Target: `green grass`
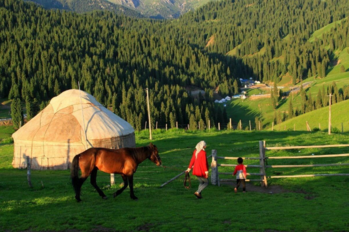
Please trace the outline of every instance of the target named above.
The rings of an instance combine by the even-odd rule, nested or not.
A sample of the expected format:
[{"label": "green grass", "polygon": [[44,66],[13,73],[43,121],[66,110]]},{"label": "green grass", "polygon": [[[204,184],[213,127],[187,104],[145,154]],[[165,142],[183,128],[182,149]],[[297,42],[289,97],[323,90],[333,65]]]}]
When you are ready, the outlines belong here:
[{"label": "green grass", "polygon": [[[282,123],[278,125],[274,126],[274,130],[294,130],[294,127],[296,130],[307,131],[306,122],[308,122],[311,129],[318,128],[325,131],[328,131],[329,117],[329,107],[325,107],[320,109],[319,109],[297,117],[293,118]],[[349,106],[349,100],[346,100],[333,105],[332,104],[331,111],[331,118],[332,130],[335,128],[341,132],[343,127],[343,131],[348,132],[349,130],[349,115],[344,112],[343,109],[347,109]]]},{"label": "green grass", "polygon": [[[87,180],[82,188],[82,202],[76,204],[68,170],[56,171],[51,170],[39,171],[32,170],[32,180],[33,188],[28,188],[26,170],[12,169],[13,144],[0,144],[0,231],[170,231],[349,231],[347,218],[349,182],[349,177],[323,177],[292,179],[273,179],[269,181],[270,186],[280,186],[288,192],[271,194],[252,192],[234,194],[230,185],[217,186],[209,185],[203,192],[203,199],[197,200],[193,194],[198,185],[196,178],[192,176],[192,187],[189,191],[183,187],[183,176],[161,188],[159,186],[186,169],[195,146],[201,139],[207,142],[207,153],[211,155],[212,149],[216,149],[219,156],[234,156],[253,157],[258,156],[258,141],[265,140],[268,146],[331,144],[347,143],[349,134],[335,134],[330,136],[322,132],[311,133],[297,132],[269,132],[221,131],[199,132],[176,130],[154,130],[152,142],[158,146],[164,168],[158,167],[147,160],[141,164],[135,175],[135,193],[139,200],[134,202],[129,196],[129,189],[114,199],[112,195],[122,182],[120,177],[116,176],[117,186],[109,187],[109,175],[99,172],[97,182],[110,199],[102,200]],[[329,173],[348,172],[343,168],[325,168],[317,170],[293,169],[282,170],[283,174],[316,173]],[[345,153],[345,149],[333,148],[322,150],[302,150],[300,154],[305,155],[312,153]],[[149,144],[148,131],[136,133],[137,147]],[[288,151],[286,152],[267,152],[267,156],[294,155],[299,151]],[[349,162],[349,158],[342,158],[337,161],[333,160],[326,162]],[[270,169],[266,173],[272,176],[274,170]],[[252,164],[252,161],[246,160],[245,164]],[[247,172],[257,172],[251,169]],[[287,162],[301,162],[296,160]]]}]

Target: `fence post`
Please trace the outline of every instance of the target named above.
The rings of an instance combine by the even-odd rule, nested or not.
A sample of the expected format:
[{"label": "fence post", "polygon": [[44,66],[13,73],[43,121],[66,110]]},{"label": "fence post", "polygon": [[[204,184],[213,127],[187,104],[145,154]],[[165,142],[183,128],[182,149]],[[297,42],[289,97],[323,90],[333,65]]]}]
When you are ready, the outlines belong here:
[{"label": "fence post", "polygon": [[211,181],[212,185],[218,185],[219,187],[220,183],[219,185],[218,168],[217,161],[216,156],[217,158],[217,152],[216,150],[212,150],[212,154],[211,169]]},{"label": "fence post", "polygon": [[27,158],[27,179],[29,187],[33,188],[32,187],[31,178],[31,167],[30,160],[29,156],[25,157]]},{"label": "fence post", "polygon": [[115,185],[115,177],[114,173],[111,173],[110,176],[110,185],[112,185],[110,186]]},{"label": "fence post", "polygon": [[265,168],[265,145],[264,141],[259,141],[260,164],[261,165],[260,169],[261,179],[261,186],[263,187],[267,187],[267,182]]}]

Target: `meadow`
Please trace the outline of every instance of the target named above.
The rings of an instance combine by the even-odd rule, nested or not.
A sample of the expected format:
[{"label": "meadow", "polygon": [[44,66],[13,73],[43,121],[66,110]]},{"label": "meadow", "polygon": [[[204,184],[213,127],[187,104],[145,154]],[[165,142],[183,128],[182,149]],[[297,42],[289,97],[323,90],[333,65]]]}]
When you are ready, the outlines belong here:
[{"label": "meadow", "polygon": [[[191,175],[192,188],[188,190],[183,185],[184,175],[162,187],[161,185],[186,169],[195,146],[201,140],[206,140],[208,156],[214,148],[219,156],[231,156],[254,157],[258,156],[258,141],[265,140],[268,146],[339,144],[346,144],[348,140],[348,133],[327,135],[323,132],[285,131],[281,132],[261,131],[218,131],[213,129],[208,132],[176,130],[153,130],[153,140],[150,142],[148,131],[136,132],[136,146],[146,146],[152,141],[159,149],[163,167],[158,167],[147,160],[140,165],[135,175],[135,195],[139,198],[138,202],[131,200],[128,189],[114,199],[112,195],[120,186],[122,179],[116,175],[116,185],[110,186],[109,175],[101,172],[98,173],[97,182],[109,199],[102,200],[87,179],[82,188],[82,202],[76,203],[68,170],[55,171],[51,170],[38,171],[32,170],[32,188],[28,187],[26,170],[12,169],[13,146],[9,133],[11,128],[1,127],[0,162],[0,231],[70,231],[74,232],[81,231],[349,231],[349,224],[347,220],[349,201],[349,176],[303,178],[269,179],[269,190],[278,187],[282,192],[254,191],[259,188],[258,182],[249,186],[246,193],[234,193],[232,184],[224,184],[219,187],[210,184],[202,193],[203,199],[199,200],[193,195],[198,185],[196,178]],[[309,173],[348,173],[347,166],[326,168],[304,168],[281,170],[267,169],[267,175],[273,175],[280,171],[283,175]],[[347,148],[333,148],[329,149],[311,149],[267,152],[267,156],[345,153]],[[305,162],[349,163],[349,158],[344,157],[337,159],[309,161],[287,160],[291,164]],[[245,164],[252,164],[256,161],[246,160]],[[257,172],[251,169],[247,172]]]}]

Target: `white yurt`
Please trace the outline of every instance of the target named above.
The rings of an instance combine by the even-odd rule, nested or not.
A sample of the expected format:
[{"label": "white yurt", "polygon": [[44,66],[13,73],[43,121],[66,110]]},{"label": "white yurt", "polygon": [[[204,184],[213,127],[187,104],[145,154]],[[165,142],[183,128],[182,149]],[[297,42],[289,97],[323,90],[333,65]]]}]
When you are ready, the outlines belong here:
[{"label": "white yurt", "polygon": [[14,168],[27,168],[27,157],[29,157],[32,169],[67,169],[75,155],[91,147],[103,147],[110,148],[135,147],[135,137],[133,127],[127,122],[100,104],[92,95],[80,90],[74,89],[68,90],[53,98],[48,106],[44,109],[12,135],[14,142],[14,155],[12,164]]}]

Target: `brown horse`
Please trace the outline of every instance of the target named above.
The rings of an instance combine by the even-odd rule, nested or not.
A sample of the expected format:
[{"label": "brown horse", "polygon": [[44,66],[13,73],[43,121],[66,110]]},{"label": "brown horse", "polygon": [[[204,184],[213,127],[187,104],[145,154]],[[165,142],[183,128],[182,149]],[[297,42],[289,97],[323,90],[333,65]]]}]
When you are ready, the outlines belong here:
[{"label": "brown horse", "polygon": [[[146,159],[149,159],[159,167],[161,164],[161,160],[158,154],[158,148],[150,142],[149,146],[134,148],[108,149],[106,148],[90,148],[83,152],[75,156],[72,162],[71,171],[72,184],[75,191],[75,197],[78,202],[81,201],[80,197],[81,187],[85,180],[91,175],[90,181],[99,194],[103,199],[107,199],[106,195],[102,191],[96,184],[97,171],[100,170],[107,173],[121,174],[122,178],[124,182],[124,186],[113,194],[114,197],[122,193],[127,186],[130,185],[130,197],[135,200],[138,198],[134,195],[133,186],[133,176],[137,169],[138,165]],[[81,170],[81,176],[79,179],[79,167]]]}]

